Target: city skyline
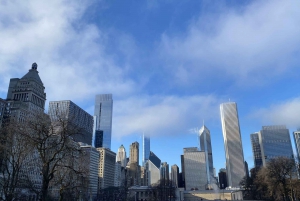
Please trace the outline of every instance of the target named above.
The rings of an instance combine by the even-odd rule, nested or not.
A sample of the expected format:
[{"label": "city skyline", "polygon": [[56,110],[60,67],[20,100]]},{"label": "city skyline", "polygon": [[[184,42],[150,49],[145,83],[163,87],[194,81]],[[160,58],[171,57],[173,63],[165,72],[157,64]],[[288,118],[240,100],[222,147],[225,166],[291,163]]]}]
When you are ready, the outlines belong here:
[{"label": "city skyline", "polygon": [[165,2],[149,1],[140,2],[80,1],[65,2],[54,0],[46,4],[34,0],[30,0],[26,3],[9,2],[0,8],[1,43],[0,52],[0,97],[5,99],[11,78],[24,76],[34,61],[38,64],[39,75],[43,81],[47,95],[44,111],[48,111],[49,101],[70,100],[92,115],[94,114],[94,99],[97,94],[113,94],[114,102],[111,151],[116,152],[122,143],[128,152],[129,145],[137,140],[142,145],[142,132],[148,134],[151,139],[151,150],[163,161],[167,161],[170,165],[177,164],[181,169],[180,158],[183,147],[198,147],[197,133],[203,122],[210,129],[214,165],[217,171],[225,166],[225,158],[219,109],[219,105],[230,100],[236,102],[239,108],[240,127],[245,159],[248,163],[250,168],[254,167],[250,136],[264,125],[286,125],[291,134],[299,128],[300,98],[298,76],[300,72],[299,67],[300,31],[297,25],[300,15],[297,9],[300,5],[299,1],[228,1],[224,2],[214,1],[169,1]]}]

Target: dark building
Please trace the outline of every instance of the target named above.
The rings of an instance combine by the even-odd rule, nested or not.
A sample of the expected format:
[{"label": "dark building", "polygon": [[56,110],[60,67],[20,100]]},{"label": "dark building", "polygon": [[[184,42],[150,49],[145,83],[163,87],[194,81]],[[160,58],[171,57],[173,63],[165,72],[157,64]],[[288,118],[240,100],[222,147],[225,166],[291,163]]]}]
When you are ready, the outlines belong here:
[{"label": "dark building", "polygon": [[248,164],[245,160],[245,167],[246,177],[249,178],[249,171]]},{"label": "dark building", "polygon": [[103,147],[103,131],[101,130],[96,130],[95,133],[95,139],[94,144],[95,148],[98,148]]},{"label": "dark building", "polygon": [[227,179],[226,170],[227,169],[222,169],[224,168],[220,169],[218,176],[219,176],[219,185],[220,189],[226,189],[224,188],[228,187]]},{"label": "dark building", "polygon": [[151,150],[150,153],[149,160],[158,168],[160,168],[161,161]]},{"label": "dark building", "polygon": [[65,100],[63,101],[53,101],[49,102],[49,108],[48,113],[50,117],[52,123],[56,122],[60,116],[66,117],[68,121],[68,126],[71,126],[77,128],[79,133],[72,136],[74,140],[74,141],[86,143],[86,144],[91,145],[92,143],[93,121],[93,117],[81,108],[71,101],[69,100]]}]

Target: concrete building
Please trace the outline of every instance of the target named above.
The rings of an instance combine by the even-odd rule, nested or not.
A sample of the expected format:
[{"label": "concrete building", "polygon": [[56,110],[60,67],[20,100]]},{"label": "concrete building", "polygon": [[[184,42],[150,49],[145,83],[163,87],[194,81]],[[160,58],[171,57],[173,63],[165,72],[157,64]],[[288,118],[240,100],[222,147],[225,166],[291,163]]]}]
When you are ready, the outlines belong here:
[{"label": "concrete building", "polygon": [[88,177],[88,194],[92,196],[93,199],[95,199],[97,195],[98,189],[98,176],[99,162],[100,154],[98,150],[90,145],[85,144],[81,143],[80,147],[83,152],[81,165],[84,165],[85,167],[86,173]]},{"label": "concrete building", "polygon": [[124,167],[125,168],[127,164],[127,160],[125,147],[122,145],[121,145],[118,150],[116,160],[116,162],[120,162],[121,167]]},{"label": "concrete building", "polygon": [[98,173],[99,180],[98,182],[98,186],[99,190],[105,188],[114,186],[115,167],[115,163],[116,153],[112,152],[110,149],[102,147],[103,148],[97,148],[97,150],[100,154],[99,166]]},{"label": "concrete building", "polygon": [[184,155],[185,183],[185,189],[188,190],[205,190],[207,187],[207,176],[206,163],[205,152],[201,151],[198,151],[197,147],[191,147],[187,148],[184,148]]},{"label": "concrete building", "polygon": [[259,141],[259,135],[257,131],[256,133],[254,133],[250,135],[252,147],[253,156],[254,162],[254,166],[258,168],[263,166],[262,157],[261,149]]},{"label": "concrete building", "polygon": [[210,132],[206,126],[204,124],[199,131],[200,150],[205,152],[206,165],[207,175],[207,184],[216,183],[214,176],[213,167],[213,161],[212,150],[211,141]]},{"label": "concrete building", "polygon": [[150,153],[150,137],[145,136],[145,134],[143,134],[143,166],[145,163],[145,161],[149,159]]},{"label": "concrete building", "polygon": [[232,187],[239,187],[239,184],[245,175],[244,158],[243,150],[242,145],[240,129],[238,114],[237,105],[233,102],[227,102],[229,103],[224,103],[220,105],[221,120],[224,142],[225,153],[226,159],[226,163],[227,177],[228,185]]},{"label": "concrete building", "polygon": [[97,116],[96,123],[96,130],[100,130],[103,131],[103,147],[108,148],[110,149],[111,147],[112,124],[112,120],[113,104],[112,94],[99,94],[101,95],[96,95],[95,102],[94,116]]},{"label": "concrete building", "polygon": [[114,185],[116,187],[124,187],[125,185],[126,174],[126,170],[124,166],[123,168],[120,161],[118,161],[114,164],[116,164],[115,167]]},{"label": "concrete building", "polygon": [[176,188],[180,187],[179,186],[179,167],[175,164],[171,166],[171,180]]},{"label": "concrete building", "polygon": [[68,126],[74,130],[74,132],[78,132],[79,133],[74,133],[73,137],[74,141],[78,142],[82,142],[92,146],[93,121],[93,117],[81,108],[71,101],[69,100],[64,100],[62,101],[51,101],[49,102],[49,106],[48,113],[50,117],[52,123],[54,123],[61,117],[67,118],[68,122]]},{"label": "concrete building", "polygon": [[286,127],[287,126],[279,125],[277,126],[263,126],[261,131],[258,133],[260,146],[261,148],[261,154],[262,158],[263,166],[266,166],[268,160],[281,156],[289,158],[294,158],[293,153],[291,141],[289,131]]},{"label": "concrete building", "polygon": [[139,143],[137,142],[135,142],[131,144],[130,147],[130,154],[129,163],[135,163],[139,164]]},{"label": "concrete building", "polygon": [[157,183],[160,179],[160,167],[161,161],[151,150],[150,153],[149,160],[146,161],[145,166],[145,179],[148,186],[149,184],[149,186]]}]

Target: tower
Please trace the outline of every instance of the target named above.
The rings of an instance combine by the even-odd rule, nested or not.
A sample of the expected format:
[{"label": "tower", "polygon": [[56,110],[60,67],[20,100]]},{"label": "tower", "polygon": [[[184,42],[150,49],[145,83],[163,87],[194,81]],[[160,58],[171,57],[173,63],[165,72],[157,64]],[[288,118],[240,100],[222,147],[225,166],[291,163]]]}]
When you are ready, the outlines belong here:
[{"label": "tower", "polygon": [[259,135],[258,133],[254,133],[250,135],[252,147],[254,162],[255,167],[259,167],[258,168],[262,166],[263,165],[261,151],[259,140]]},{"label": "tower", "polygon": [[178,188],[179,186],[179,167],[175,164],[171,166],[171,179],[175,187]]},{"label": "tower", "polygon": [[229,103],[224,103],[220,105],[221,120],[224,141],[224,145],[226,157],[226,162],[227,178],[228,186],[234,187],[238,187],[240,182],[243,178],[245,176],[244,157],[241,138],[240,128],[238,116],[238,112],[236,103],[232,102],[227,102]]},{"label": "tower", "polygon": [[100,130],[103,131],[103,147],[108,148],[110,149],[111,147],[112,124],[112,119],[113,103],[112,94],[99,94],[101,95],[96,95],[95,102],[95,106],[94,115],[97,116],[96,121],[96,130]]},{"label": "tower", "polygon": [[206,167],[207,173],[207,184],[211,184],[214,180],[213,163],[212,151],[211,142],[210,132],[206,126],[204,124],[199,131],[200,150],[205,152]]},{"label": "tower", "polygon": [[145,164],[146,160],[150,159],[149,158],[150,152],[150,138],[146,136],[143,134],[143,165]]},{"label": "tower", "polygon": [[299,131],[294,131],[293,134],[296,147],[297,155],[297,162],[299,162],[300,158],[299,159],[300,153],[300,129],[297,130]]},{"label": "tower", "polygon": [[116,162],[120,162],[121,163],[121,167],[126,167],[127,163],[126,152],[125,147],[122,145],[121,145],[118,150],[116,160]]},{"label": "tower", "polygon": [[139,143],[137,142],[135,142],[131,144],[130,147],[130,161],[128,162],[133,163],[137,163],[138,166],[139,162]]}]

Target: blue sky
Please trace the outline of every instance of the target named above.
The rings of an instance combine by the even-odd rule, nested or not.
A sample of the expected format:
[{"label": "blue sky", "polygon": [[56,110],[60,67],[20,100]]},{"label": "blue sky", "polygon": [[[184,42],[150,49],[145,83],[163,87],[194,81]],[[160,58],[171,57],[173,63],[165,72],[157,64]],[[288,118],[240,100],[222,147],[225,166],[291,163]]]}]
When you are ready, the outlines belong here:
[{"label": "blue sky", "polygon": [[211,132],[214,163],[217,170],[225,166],[225,157],[219,109],[219,104],[230,100],[238,103],[238,107],[245,160],[253,167],[250,133],[259,131],[263,125],[285,124],[291,132],[300,126],[299,63],[300,65],[300,2],[296,0],[286,1],[277,0],[255,1],[214,1],[210,0],[196,1],[164,0],[132,1],[54,0],[46,2],[31,0],[24,2],[3,0],[0,4],[0,97],[6,98],[9,80],[13,77],[22,77],[28,70],[33,62],[37,62],[40,76],[44,83],[48,101],[61,100],[71,100],[93,115],[95,94],[113,93],[114,102],[112,150],[116,152],[118,147],[123,143],[128,153],[130,144],[135,141],[142,142],[142,132],[151,136],[151,150],[163,161],[180,166],[180,155],[185,147],[198,146],[197,135],[194,130],[201,127],[203,120]]}]

